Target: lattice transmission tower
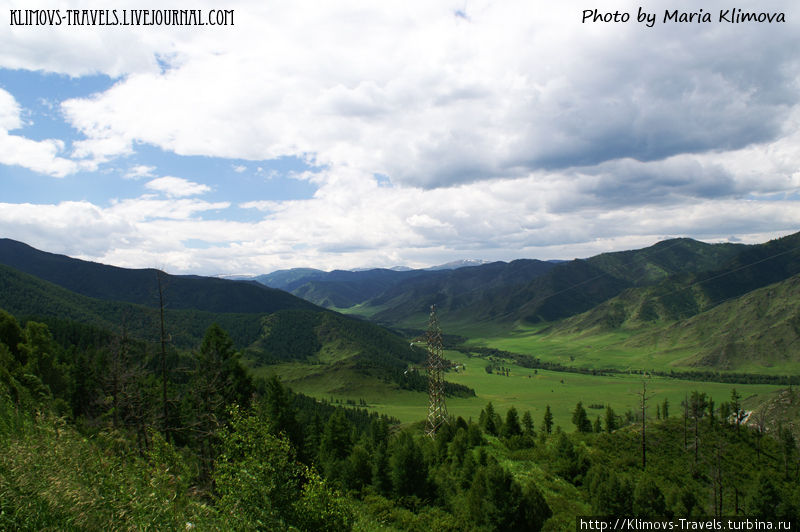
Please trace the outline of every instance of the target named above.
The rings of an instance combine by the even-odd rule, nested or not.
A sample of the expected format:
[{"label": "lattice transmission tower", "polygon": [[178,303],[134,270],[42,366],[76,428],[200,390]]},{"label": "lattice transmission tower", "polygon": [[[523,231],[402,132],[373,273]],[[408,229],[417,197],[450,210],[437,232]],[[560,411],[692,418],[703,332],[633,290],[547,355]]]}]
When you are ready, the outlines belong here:
[{"label": "lattice transmission tower", "polygon": [[445,399],[444,382],[442,374],[446,364],[442,354],[443,349],[442,342],[442,333],[436,312],[436,306],[432,304],[431,308],[428,329],[425,336],[428,354],[426,366],[428,378],[429,404],[426,429],[426,434],[434,439],[437,431],[443,424],[448,423],[448,417]]}]

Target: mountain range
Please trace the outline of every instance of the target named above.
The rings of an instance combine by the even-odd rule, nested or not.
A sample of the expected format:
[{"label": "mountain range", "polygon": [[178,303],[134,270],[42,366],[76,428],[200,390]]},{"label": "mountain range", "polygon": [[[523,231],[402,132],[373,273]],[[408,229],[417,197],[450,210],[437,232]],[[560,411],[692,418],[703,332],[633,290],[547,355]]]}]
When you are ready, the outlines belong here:
[{"label": "mountain range", "polygon": [[590,309],[632,287],[651,285],[678,274],[694,274],[720,267],[748,247],[740,244],[708,244],[684,238],[664,241],[644,249],[603,254],[591,258],[568,261],[545,261],[522,259],[509,262],[496,262],[448,270],[422,270],[398,271],[377,269],[357,272],[343,271],[326,272],[304,269],[286,270],[255,278],[258,282],[284,290],[322,306],[341,310],[352,309],[379,322],[407,326],[419,321],[431,304],[437,304],[451,320],[515,322],[521,320],[532,323],[558,320]]},{"label": "mountain range", "polygon": [[[150,340],[156,337],[160,279],[176,344],[189,346],[200,337],[205,327],[215,321],[229,329],[235,342],[260,364],[291,360],[306,363],[330,363],[363,368],[366,359],[395,374],[404,365],[419,363],[419,354],[408,348],[407,341],[384,329],[419,331],[425,327],[430,306],[436,303],[443,325],[468,334],[471,329],[506,331],[522,326],[540,327],[538,334],[548,338],[587,336],[624,330],[624,348],[656,347],[681,353],[682,366],[703,366],[724,370],[775,365],[782,360],[800,361],[800,311],[796,302],[800,271],[800,232],[761,244],[709,244],[686,238],[666,240],[642,249],[610,253],[569,261],[520,260],[479,264],[450,269],[334,271],[291,269],[240,281],[198,276],[173,276],[151,269],[134,270],[104,265],[40,251],[20,242],[0,238],[0,307],[18,316],[56,316],[117,330],[121,324]],[[371,321],[345,316],[331,310],[354,314]]]}]

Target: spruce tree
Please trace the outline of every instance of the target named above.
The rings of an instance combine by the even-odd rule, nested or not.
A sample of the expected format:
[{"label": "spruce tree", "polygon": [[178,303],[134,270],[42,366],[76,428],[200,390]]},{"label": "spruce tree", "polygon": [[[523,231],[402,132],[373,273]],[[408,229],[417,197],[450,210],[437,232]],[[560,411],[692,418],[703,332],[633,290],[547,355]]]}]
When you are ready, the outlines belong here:
[{"label": "spruce tree", "polygon": [[552,433],[553,423],[553,416],[549,405],[546,405],[546,409],[544,414],[543,423],[543,428],[544,432],[548,435]]},{"label": "spruce tree", "polygon": [[617,417],[611,406],[607,404],[605,412],[605,423],[606,431],[610,433],[618,428]]},{"label": "spruce tree", "polygon": [[741,405],[741,396],[737,392],[734,387],[731,392],[731,399],[730,404],[731,410],[734,416],[734,420],[737,434],[739,433],[739,427],[741,423],[744,418],[744,412]]},{"label": "spruce tree", "polygon": [[534,433],[534,425],[532,417],[530,411],[526,410],[522,417],[522,423],[523,433],[527,436],[532,436]]},{"label": "spruce tree", "polygon": [[507,413],[505,422],[502,427],[501,434],[504,438],[509,438],[523,434],[522,433],[522,429],[519,422],[518,414],[516,408],[512,406],[509,409]]},{"label": "spruce tree", "polygon": [[587,433],[592,431],[592,425],[584,408],[582,405],[582,402],[579,401],[576,406],[572,416],[572,422],[576,427],[577,431],[583,433]]}]

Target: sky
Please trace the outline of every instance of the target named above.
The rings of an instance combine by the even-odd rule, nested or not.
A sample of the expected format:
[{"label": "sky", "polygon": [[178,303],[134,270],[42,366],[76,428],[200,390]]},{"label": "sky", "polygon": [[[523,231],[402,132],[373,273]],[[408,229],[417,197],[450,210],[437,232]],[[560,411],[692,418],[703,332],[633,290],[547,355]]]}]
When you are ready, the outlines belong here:
[{"label": "sky", "polygon": [[[490,1],[336,0],[160,2],[167,9],[199,9],[201,21],[217,10],[234,10],[224,26],[23,24],[26,9],[57,10],[107,9],[121,18],[154,4],[138,1],[0,0],[0,237],[20,240],[42,250],[125,267],[157,267],[172,273],[255,275],[298,266],[328,270],[394,266],[425,267],[455,260],[567,259],[642,247],[670,237],[689,237],[709,242],[762,242],[800,230],[800,8],[791,0],[731,3],[717,0]],[[737,8],[750,12],[782,13],[785,22],[726,22],[719,12]],[[586,9],[630,15],[626,22],[583,21]],[[664,13],[697,13],[694,22],[664,21]],[[637,20],[639,9],[657,16],[651,27]]]}]

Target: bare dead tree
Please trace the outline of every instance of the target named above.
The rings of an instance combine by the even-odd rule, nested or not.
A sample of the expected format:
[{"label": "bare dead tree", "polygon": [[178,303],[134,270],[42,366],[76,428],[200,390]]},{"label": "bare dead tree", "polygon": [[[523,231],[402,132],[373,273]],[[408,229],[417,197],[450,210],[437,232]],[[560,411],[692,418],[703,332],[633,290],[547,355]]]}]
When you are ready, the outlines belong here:
[{"label": "bare dead tree", "polygon": [[162,387],[162,417],[162,429],[166,437],[168,432],[169,424],[168,382],[166,345],[167,341],[165,322],[164,286],[162,282],[163,271],[157,270],[156,276],[157,280],[159,300],[160,318],[160,344],[161,350],[160,355]]},{"label": "bare dead tree", "polygon": [[108,349],[109,356],[102,384],[104,393],[107,398],[106,405],[110,406],[111,424],[115,430],[133,431],[136,435],[138,449],[140,453],[149,447],[148,428],[152,420],[151,399],[148,395],[145,383],[145,369],[142,360],[136,360],[132,353],[132,344],[127,332],[127,327],[123,321],[122,335],[113,337]]},{"label": "bare dead tree", "polygon": [[642,380],[642,390],[635,393],[640,397],[641,419],[641,445],[642,465],[642,469],[646,469],[646,407],[647,401],[655,394],[651,393],[648,394],[646,387],[646,381]]}]

